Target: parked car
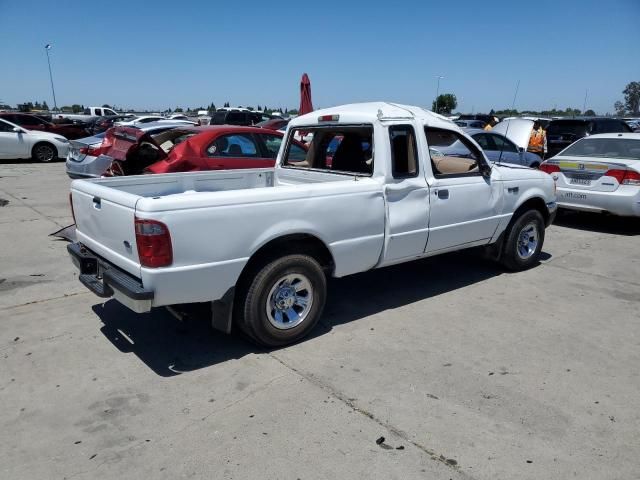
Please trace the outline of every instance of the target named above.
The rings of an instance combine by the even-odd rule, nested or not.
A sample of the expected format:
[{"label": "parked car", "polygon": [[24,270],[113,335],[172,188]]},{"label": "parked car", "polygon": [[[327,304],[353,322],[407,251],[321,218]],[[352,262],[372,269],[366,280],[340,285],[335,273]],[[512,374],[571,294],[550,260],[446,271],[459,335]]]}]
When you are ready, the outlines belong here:
[{"label": "parked car", "polygon": [[479,120],[487,124],[496,124],[501,120],[497,116],[488,114],[463,114],[458,117],[458,120]]},{"label": "parked car", "polygon": [[52,133],[70,139],[75,139],[85,137],[89,133],[88,126],[83,124],[65,123],[53,123],[46,120],[39,116],[23,113],[0,113],[0,118],[22,127],[28,130],[40,131]]},{"label": "parked car", "polygon": [[253,112],[248,110],[240,110],[220,109],[211,117],[210,125],[229,125],[248,126],[252,126],[269,118],[267,115],[263,119],[263,115],[257,112]]},{"label": "parked car", "polygon": [[89,131],[93,134],[98,134],[105,131],[114,126],[116,122],[125,121],[129,121],[136,117],[132,114],[122,114],[124,115],[108,116],[98,117],[90,123]]},{"label": "parked car", "polygon": [[460,127],[463,128],[467,128],[482,129],[486,126],[486,122],[484,122],[480,120],[455,120],[454,123]]},{"label": "parked car", "polygon": [[114,125],[121,126],[140,126],[145,124],[156,123],[164,123],[180,125],[197,125],[197,123],[192,121],[187,120],[175,119],[168,119],[162,116],[158,115],[146,115],[144,116],[139,116],[129,119],[131,120],[118,121],[114,123]]},{"label": "parked car", "polygon": [[7,159],[24,159],[31,158],[37,161],[48,162],[67,155],[69,143],[67,139],[60,135],[53,133],[35,130],[28,130],[18,125],[0,118],[0,158]]},{"label": "parked car", "polygon": [[[556,213],[554,183],[550,176],[537,170],[492,165],[473,141],[451,122],[421,108],[378,102],[323,109],[292,119],[275,168],[187,173],[73,181],[70,189],[79,242],[67,246],[73,262],[80,270],[79,280],[102,299],[111,297],[137,312],[149,311],[152,307],[210,301],[213,327],[229,333],[234,324],[258,344],[274,347],[290,344],[308,335],[321,317],[327,294],[327,277],[338,277],[470,247],[483,246],[509,270],[523,270],[537,265],[547,227]],[[444,147],[460,141],[467,149],[461,156],[429,156],[429,146]],[[306,155],[291,147],[294,136],[301,131],[315,132]],[[328,165],[328,147],[337,137],[341,139]]]},{"label": "parked car", "polygon": [[[71,178],[94,178],[115,173],[111,169],[114,157],[121,161],[116,166],[115,174],[122,174],[126,171],[140,173],[142,169],[135,169],[133,165],[125,166],[120,163],[128,158],[136,158],[131,163],[146,160],[145,166],[156,161],[159,157],[156,151],[165,140],[159,141],[159,145],[153,142],[159,135],[177,128],[186,128],[189,132],[190,125],[185,126],[181,123],[157,122],[137,127],[114,127],[104,132],[101,141],[97,143],[97,136],[87,138],[72,143],[66,163],[66,173]],[[182,130],[170,135],[176,138],[186,133]]]},{"label": "parked car", "polygon": [[559,206],[566,209],[596,212],[605,212],[622,216],[640,216],[640,133],[611,133],[609,134],[598,134],[583,138],[574,143],[551,159],[541,164],[540,169],[552,175],[556,182],[558,202]]},{"label": "parked car", "polygon": [[507,120],[496,125],[492,131],[486,131],[479,129],[464,129],[482,148],[487,157],[493,162],[521,165],[537,169],[542,162],[542,158],[534,153],[526,151],[529,139],[534,123],[533,121],[520,119]]},{"label": "parked car", "polygon": [[[206,170],[265,168],[273,167],[283,139],[283,132],[256,127],[212,126],[189,138],[175,148],[163,159],[147,167],[144,172],[151,173],[163,173]],[[298,155],[302,157],[306,156],[307,147],[302,143],[294,139],[289,148]]]},{"label": "parked car", "polygon": [[632,132],[632,129],[622,120],[611,118],[577,118],[573,119],[555,119],[550,122],[547,128],[546,133],[548,148],[548,157],[552,157],[579,139],[592,134],[609,133],[617,133]]}]

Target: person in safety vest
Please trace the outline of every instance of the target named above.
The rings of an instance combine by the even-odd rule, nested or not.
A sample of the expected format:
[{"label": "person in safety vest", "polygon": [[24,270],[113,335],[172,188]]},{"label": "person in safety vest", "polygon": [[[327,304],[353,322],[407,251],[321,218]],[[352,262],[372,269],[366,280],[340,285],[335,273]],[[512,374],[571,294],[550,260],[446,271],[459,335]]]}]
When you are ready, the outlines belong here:
[{"label": "person in safety vest", "polygon": [[546,133],[542,127],[539,122],[535,121],[532,129],[530,137],[529,144],[527,150],[538,155],[543,159],[544,159],[547,150],[547,146]]}]

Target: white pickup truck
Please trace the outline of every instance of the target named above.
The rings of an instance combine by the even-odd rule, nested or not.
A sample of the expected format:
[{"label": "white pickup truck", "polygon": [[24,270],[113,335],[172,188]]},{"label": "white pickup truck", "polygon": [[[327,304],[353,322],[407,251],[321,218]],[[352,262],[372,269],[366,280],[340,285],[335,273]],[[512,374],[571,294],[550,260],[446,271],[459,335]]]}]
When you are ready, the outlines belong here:
[{"label": "white pickup truck", "polygon": [[[234,324],[256,343],[276,347],[297,341],[309,333],[320,317],[326,300],[326,278],[342,276],[461,249],[483,246],[509,270],[522,270],[537,264],[547,226],[553,221],[556,211],[554,180],[546,173],[518,166],[492,166],[476,143],[448,119],[417,107],[380,102],[347,105],[314,112],[291,120],[274,169],[236,170],[136,176],[72,181],[71,189],[78,241],[67,248],[80,273],[80,281],[101,297],[113,297],[136,312],[146,312],[153,307],[211,301],[213,327],[228,333]],[[294,136],[312,137],[307,152],[291,143]]]}]

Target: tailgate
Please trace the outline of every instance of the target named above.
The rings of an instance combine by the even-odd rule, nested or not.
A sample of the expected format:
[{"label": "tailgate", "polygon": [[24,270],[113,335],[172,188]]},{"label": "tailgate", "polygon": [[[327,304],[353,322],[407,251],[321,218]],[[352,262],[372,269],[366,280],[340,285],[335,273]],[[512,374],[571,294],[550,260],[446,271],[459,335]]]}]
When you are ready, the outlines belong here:
[{"label": "tailgate", "polygon": [[100,256],[136,277],[140,277],[140,266],[136,244],[134,223],[135,217],[135,207],[139,196],[83,180],[75,180],[71,185],[72,205],[76,223],[77,240]]}]

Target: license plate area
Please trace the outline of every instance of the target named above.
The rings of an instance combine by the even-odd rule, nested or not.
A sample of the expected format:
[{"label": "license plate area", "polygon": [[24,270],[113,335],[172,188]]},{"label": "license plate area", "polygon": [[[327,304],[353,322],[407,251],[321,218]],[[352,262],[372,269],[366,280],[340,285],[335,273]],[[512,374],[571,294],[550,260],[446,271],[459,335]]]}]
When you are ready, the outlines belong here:
[{"label": "license plate area", "polygon": [[577,185],[590,186],[591,184],[591,180],[587,178],[575,177],[569,179],[569,183],[572,184]]}]

